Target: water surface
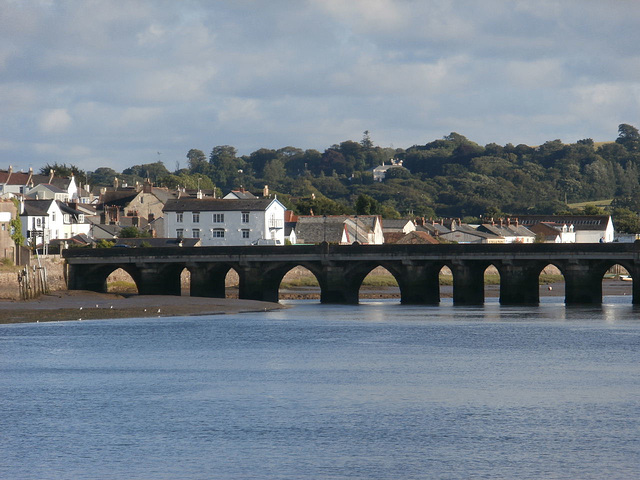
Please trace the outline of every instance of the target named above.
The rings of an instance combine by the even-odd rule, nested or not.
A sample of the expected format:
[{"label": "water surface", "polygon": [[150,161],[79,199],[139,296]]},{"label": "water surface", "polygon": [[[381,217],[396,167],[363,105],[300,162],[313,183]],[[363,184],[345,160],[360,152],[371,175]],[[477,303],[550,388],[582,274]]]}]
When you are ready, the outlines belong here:
[{"label": "water surface", "polygon": [[291,309],[265,313],[216,316],[0,325],[0,478],[95,479],[288,479],[549,478],[566,479],[637,478],[640,453],[640,312],[623,297],[606,297],[603,307],[569,308],[551,298],[538,307],[502,307],[494,301],[482,307],[454,307],[449,301],[435,307],[410,307],[391,302],[372,302],[357,306],[333,306],[297,301]]}]

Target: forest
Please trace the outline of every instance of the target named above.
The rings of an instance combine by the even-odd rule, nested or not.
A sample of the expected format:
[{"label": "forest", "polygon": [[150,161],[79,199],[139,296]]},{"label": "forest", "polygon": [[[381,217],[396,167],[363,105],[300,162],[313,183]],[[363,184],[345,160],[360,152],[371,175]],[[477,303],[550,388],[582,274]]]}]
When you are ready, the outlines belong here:
[{"label": "forest", "polygon": [[[229,145],[215,145],[207,156],[203,150],[191,148],[171,172],[163,162],[134,165],[120,172],[102,166],[93,172],[85,172],[72,165],[45,165],[40,172],[47,173],[52,167],[59,176],[73,173],[93,186],[112,185],[115,178],[130,185],[148,178],[156,185],[177,188],[215,190],[218,195],[242,187],[251,192],[261,192],[264,186],[290,209],[299,214],[381,214],[384,218],[457,217],[469,222],[508,215],[568,213],[612,213],[618,232],[640,233],[640,133],[634,125],[622,124],[618,126],[618,137],[608,142],[595,143],[590,137],[568,145],[556,139],[537,146],[492,143],[482,146],[455,132],[436,140],[404,149],[376,147],[367,130],[359,141],[347,140],[321,151],[287,146],[276,150],[261,148],[248,155],[238,156],[236,148]],[[372,170],[376,166],[390,163],[393,158],[407,168],[389,168],[383,181],[374,181]],[[580,209],[571,206],[582,202]]]}]

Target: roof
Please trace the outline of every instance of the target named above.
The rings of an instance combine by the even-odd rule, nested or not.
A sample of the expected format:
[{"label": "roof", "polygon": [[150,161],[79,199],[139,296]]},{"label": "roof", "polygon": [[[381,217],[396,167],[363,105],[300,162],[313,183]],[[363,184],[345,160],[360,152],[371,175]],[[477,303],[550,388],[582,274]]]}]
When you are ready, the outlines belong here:
[{"label": "roof", "polygon": [[234,197],[237,199],[254,199],[258,198],[250,192],[249,192],[245,190],[233,190],[227,194],[224,198],[227,199],[231,199]]},{"label": "roof", "polygon": [[611,219],[610,215],[527,215],[517,217],[519,223],[527,227],[540,223],[544,223],[569,226],[573,225],[575,230],[602,230],[606,229]]},{"label": "roof", "polygon": [[204,198],[200,199],[196,198],[182,198],[178,199],[169,199],[162,210],[166,212],[171,211],[265,211],[274,201],[280,203],[275,199],[264,198],[254,199],[224,199]]},{"label": "roof", "polygon": [[521,225],[512,225],[514,224],[506,225],[484,224],[480,227],[488,232],[498,236],[507,237],[519,236],[522,237],[535,237],[535,233],[531,231],[525,227]]},{"label": "roof", "polygon": [[52,198],[47,200],[24,200],[24,210],[21,216],[48,216],[48,211],[54,201]]},{"label": "roof", "polygon": [[99,203],[103,205],[113,206],[124,207],[133,201],[137,197],[140,192],[133,190],[118,190],[116,191],[108,191],[101,195]]},{"label": "roof", "polygon": [[390,232],[384,234],[385,243],[396,244],[439,244],[438,240],[437,240],[428,233],[423,231],[413,231],[406,234],[399,232]]},{"label": "roof", "polygon": [[391,230],[401,230],[409,223],[413,224],[412,220],[400,219],[383,219],[382,223],[382,227],[384,231]]}]

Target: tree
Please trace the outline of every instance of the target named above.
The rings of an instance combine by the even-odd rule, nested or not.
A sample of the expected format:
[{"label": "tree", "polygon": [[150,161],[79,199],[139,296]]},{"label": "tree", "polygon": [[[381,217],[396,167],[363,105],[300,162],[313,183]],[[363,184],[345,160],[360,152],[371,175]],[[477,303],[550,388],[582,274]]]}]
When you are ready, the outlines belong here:
[{"label": "tree", "polygon": [[616,231],[622,233],[640,233],[640,220],[637,214],[627,208],[620,207],[618,208],[614,208],[612,214]]},{"label": "tree", "polygon": [[356,214],[361,215],[377,215],[382,214],[382,208],[380,203],[372,197],[368,195],[364,194],[360,194],[357,199],[355,206],[356,210]]},{"label": "tree", "polygon": [[59,164],[57,162],[53,164],[47,164],[40,168],[39,175],[49,175],[51,170],[53,170],[55,175],[59,177],[69,177],[73,175],[79,177],[83,177],[86,175],[85,172],[75,165]]},{"label": "tree", "polygon": [[157,161],[157,162],[139,165],[135,165],[122,171],[122,175],[131,175],[135,177],[144,178],[148,178],[156,182],[158,179],[167,175],[170,173],[165,166],[162,161]]},{"label": "tree", "polygon": [[143,231],[133,226],[129,226],[121,229],[118,238],[146,238],[151,237],[151,233]]},{"label": "tree", "polygon": [[193,173],[203,173],[207,165],[207,158],[202,150],[194,149],[190,149],[186,156],[188,160],[188,166],[189,170]]},{"label": "tree", "polygon": [[618,128],[619,135],[617,139],[616,138],[616,143],[623,145],[628,151],[632,152],[636,152],[640,151],[640,133],[637,128],[627,124],[620,124]]},{"label": "tree", "polygon": [[10,220],[9,224],[10,226],[10,236],[13,241],[17,247],[23,246],[25,242],[25,238],[22,232],[22,224],[21,219],[19,214],[20,210],[19,200],[15,197],[11,199],[17,211],[16,218]]},{"label": "tree", "polygon": [[120,174],[111,168],[107,167],[100,167],[95,170],[93,174],[91,174],[89,178],[91,184],[100,185],[113,185],[113,180]]}]

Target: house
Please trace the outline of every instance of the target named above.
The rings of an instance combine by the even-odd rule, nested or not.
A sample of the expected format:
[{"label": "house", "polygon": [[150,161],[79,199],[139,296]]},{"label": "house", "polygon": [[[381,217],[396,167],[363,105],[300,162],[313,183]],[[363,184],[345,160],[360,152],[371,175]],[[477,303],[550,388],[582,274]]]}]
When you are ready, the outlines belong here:
[{"label": "house", "polygon": [[419,244],[439,244],[440,242],[428,233],[424,231],[412,231],[408,233],[396,232],[390,232],[384,234],[386,244],[394,244],[403,245],[412,244],[410,245]]},{"label": "house", "polygon": [[504,243],[534,243],[536,236],[536,234],[525,227],[519,224],[517,220],[512,224],[509,218],[504,223],[502,219],[497,223],[488,223],[478,226],[477,231],[489,233],[504,238]]},{"label": "house", "polygon": [[384,240],[381,219],[378,215],[361,215],[351,216],[340,215],[336,216],[298,216],[295,231],[298,243],[309,244],[315,244],[325,242],[346,245],[356,242],[363,244],[383,244]]},{"label": "house", "polygon": [[545,243],[576,243],[576,236],[573,225],[568,226],[565,224],[561,226],[550,222],[543,222],[532,225],[529,230],[536,234],[537,239],[541,239]]},{"label": "house", "polygon": [[79,234],[89,234],[91,225],[85,218],[84,214],[71,206],[56,200],[27,200],[22,201],[20,217],[22,222],[22,233],[27,241],[31,246],[46,245],[53,239],[67,239]]},{"label": "house", "polygon": [[181,198],[168,200],[164,207],[164,236],[176,238],[201,238],[203,246],[226,245],[248,245],[269,242],[276,245],[285,245],[284,218],[285,207],[276,199],[263,198],[249,199],[218,199],[206,197],[207,198]]},{"label": "house", "polygon": [[464,244],[472,243],[491,244],[501,244],[506,243],[504,237],[491,233],[480,231],[468,225],[463,224],[458,226],[455,230],[439,234],[437,239]]},{"label": "house", "polygon": [[48,175],[42,175],[34,174],[31,167],[28,172],[14,172],[11,166],[5,171],[0,171],[0,195],[7,196],[26,195],[35,187],[42,184],[50,185],[67,193],[67,200],[74,200],[78,198],[78,189],[73,175],[66,178],[60,177],[56,177],[52,169]]},{"label": "house", "polygon": [[97,207],[100,212],[100,223],[106,224],[144,228],[153,220],[163,215],[163,209],[166,202],[177,195],[165,188],[154,187],[148,179],[142,185],[120,188],[116,180],[114,189],[102,189]]},{"label": "house", "polygon": [[70,200],[68,191],[63,190],[52,184],[46,183],[42,183],[30,189],[26,195],[27,198],[32,199],[38,199],[45,200],[52,199],[57,200],[63,202],[67,202]]},{"label": "house", "polygon": [[402,219],[383,219],[382,224],[383,233],[387,233],[400,232],[406,234],[416,230],[416,226],[414,222],[410,220]]},{"label": "house", "polygon": [[615,230],[611,216],[607,215],[526,215],[518,217],[518,222],[531,230],[537,224],[544,223],[562,228],[566,226],[568,231],[572,226],[575,234],[575,243],[606,243],[614,241],[615,237]]},{"label": "house", "polygon": [[372,169],[373,177],[374,181],[382,182],[386,176],[387,172],[391,169],[398,168],[403,169],[409,171],[403,165],[403,160],[392,159],[391,164],[387,165],[380,165]]}]

